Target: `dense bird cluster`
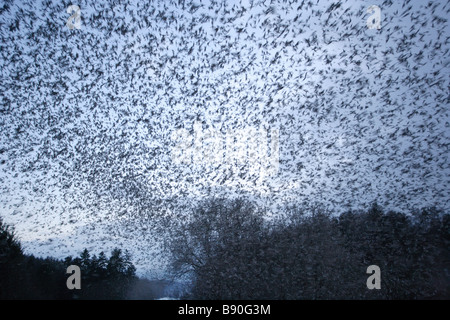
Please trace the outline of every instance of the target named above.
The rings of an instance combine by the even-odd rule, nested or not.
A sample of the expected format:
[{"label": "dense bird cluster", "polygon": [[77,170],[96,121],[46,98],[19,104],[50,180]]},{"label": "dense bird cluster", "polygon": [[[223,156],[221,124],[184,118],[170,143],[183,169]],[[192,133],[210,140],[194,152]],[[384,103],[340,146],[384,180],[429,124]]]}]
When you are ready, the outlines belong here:
[{"label": "dense bird cluster", "polygon": [[[364,1],[184,1],[149,1],[127,0],[93,1],[6,1],[0,5],[0,93],[0,169],[2,216],[16,226],[25,247],[38,253],[51,250],[65,255],[79,244],[93,241],[112,248],[111,237],[132,247],[135,256],[143,257],[149,249],[151,222],[164,217],[181,217],[191,203],[208,196],[247,196],[274,212],[288,202],[321,204],[331,208],[360,208],[375,200],[387,208],[405,211],[408,207],[437,206],[449,210],[449,48],[449,3],[444,1],[384,1],[378,3],[381,11],[381,30],[367,28],[368,4]],[[192,131],[195,122],[224,133],[249,127],[280,131],[278,173],[261,181],[250,164],[237,166],[181,165],[172,162],[173,132],[181,128]],[[81,24],[80,29],[69,29],[67,8],[73,4],[80,6]]]}]

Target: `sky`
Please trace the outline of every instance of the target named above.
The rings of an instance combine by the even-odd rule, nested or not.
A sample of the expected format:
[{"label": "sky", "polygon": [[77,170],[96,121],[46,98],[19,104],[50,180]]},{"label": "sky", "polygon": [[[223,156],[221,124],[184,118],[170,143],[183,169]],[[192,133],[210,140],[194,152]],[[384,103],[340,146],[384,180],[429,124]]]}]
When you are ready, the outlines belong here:
[{"label": "sky", "polygon": [[[245,197],[265,208],[267,216],[276,216],[280,209],[293,203],[305,206],[319,205],[337,211],[366,208],[375,200],[388,209],[404,211],[414,208],[434,205],[448,210],[450,185],[449,154],[449,3],[444,1],[82,1],[4,1],[0,3],[1,66],[0,141],[0,217],[14,225],[28,253],[61,257],[77,254],[83,248],[111,250],[115,245],[129,249],[136,259],[139,273],[153,272],[160,258],[153,257],[161,243],[156,228],[164,229],[167,221],[182,220],[193,205],[208,197]],[[81,23],[79,29],[67,27],[69,5],[80,6]],[[373,5],[379,6],[381,15],[380,29],[370,29],[366,21],[374,14],[366,10]]]}]

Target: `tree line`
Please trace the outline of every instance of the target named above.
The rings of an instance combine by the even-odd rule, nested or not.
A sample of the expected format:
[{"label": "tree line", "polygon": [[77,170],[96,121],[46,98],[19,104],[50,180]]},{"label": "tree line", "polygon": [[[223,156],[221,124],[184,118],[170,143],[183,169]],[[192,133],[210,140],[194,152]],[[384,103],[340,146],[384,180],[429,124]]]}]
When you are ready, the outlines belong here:
[{"label": "tree line", "polygon": [[[103,252],[98,255],[91,255],[86,248],[79,256],[74,258],[70,256],[62,260],[49,257],[41,258],[24,254],[22,247],[15,234],[14,230],[0,219],[0,299],[113,299],[124,299],[128,297],[130,290],[139,280],[135,274],[136,269],[132,263],[130,254],[116,247],[111,253],[109,257]],[[81,270],[81,290],[71,290],[67,288],[66,282],[70,274],[65,273],[69,265],[78,265]]]},{"label": "tree line", "polygon": [[[303,210],[293,207],[279,220],[267,222],[257,208],[244,200],[214,200],[199,206],[178,230],[173,238],[171,245],[173,271],[182,274],[188,273],[193,279],[193,287],[185,299],[387,299],[450,299],[450,216],[434,208],[416,210],[407,215],[392,211],[385,212],[376,203],[368,211],[349,211],[340,215],[334,215],[321,209]],[[377,265],[381,272],[381,289],[369,290],[367,286],[367,268],[371,265]]]}]

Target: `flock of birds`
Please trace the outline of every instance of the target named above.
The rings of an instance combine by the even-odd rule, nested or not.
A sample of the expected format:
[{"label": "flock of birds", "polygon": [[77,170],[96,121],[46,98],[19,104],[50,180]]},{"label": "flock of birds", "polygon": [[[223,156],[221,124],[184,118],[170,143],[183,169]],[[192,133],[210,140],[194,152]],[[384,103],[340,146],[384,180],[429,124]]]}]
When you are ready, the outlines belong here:
[{"label": "flock of birds", "polygon": [[[92,243],[92,247],[122,245],[129,248],[140,259],[136,265],[146,265],[148,248],[155,236],[148,230],[185,216],[188,207],[205,198],[245,196],[266,207],[269,214],[294,203],[305,205],[320,204],[330,209],[343,210],[361,208],[375,201],[389,208],[400,210],[433,205],[450,209],[449,128],[449,1],[384,1],[377,4],[381,11],[381,30],[367,28],[367,1],[267,1],[203,1],[199,0],[155,1],[122,0],[98,1],[4,1],[0,4],[0,93],[0,167],[1,217],[14,224],[27,249],[37,254],[52,252],[63,255]],[[171,162],[172,133],[182,128],[192,132],[195,122],[224,133],[250,127],[279,131],[279,168],[276,175],[261,179],[250,163],[233,167],[218,165],[181,165]],[[81,22],[80,29],[68,29],[69,5],[79,5]]]}]

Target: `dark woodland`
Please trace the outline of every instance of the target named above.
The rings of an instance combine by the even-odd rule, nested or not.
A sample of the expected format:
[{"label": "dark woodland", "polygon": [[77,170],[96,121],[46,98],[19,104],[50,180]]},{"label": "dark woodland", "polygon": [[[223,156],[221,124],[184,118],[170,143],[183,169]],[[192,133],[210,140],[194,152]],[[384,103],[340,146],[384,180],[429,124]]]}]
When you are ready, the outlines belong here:
[{"label": "dark woodland", "polygon": [[[227,201],[222,200],[203,203],[193,210],[191,218],[178,228],[171,237],[169,246],[174,276],[188,275],[193,282],[183,299],[308,299],[450,299],[450,293],[450,245],[450,216],[434,208],[416,210],[408,214],[389,211],[385,212],[376,203],[367,211],[350,211],[337,216],[319,209],[307,212],[294,207],[289,210],[283,218],[275,222],[267,223],[255,206],[243,200]],[[11,227],[1,222],[0,227],[0,299],[154,299],[162,296],[164,283],[137,278],[131,256],[117,247],[108,258],[103,252],[98,255],[91,255],[86,249],[78,257],[61,260],[50,258],[39,258],[25,254]],[[82,290],[69,290],[66,286],[66,268],[72,264],[80,266],[82,273]],[[365,272],[369,265],[379,265],[381,272],[381,290],[369,290],[365,284],[369,275]]]}]

